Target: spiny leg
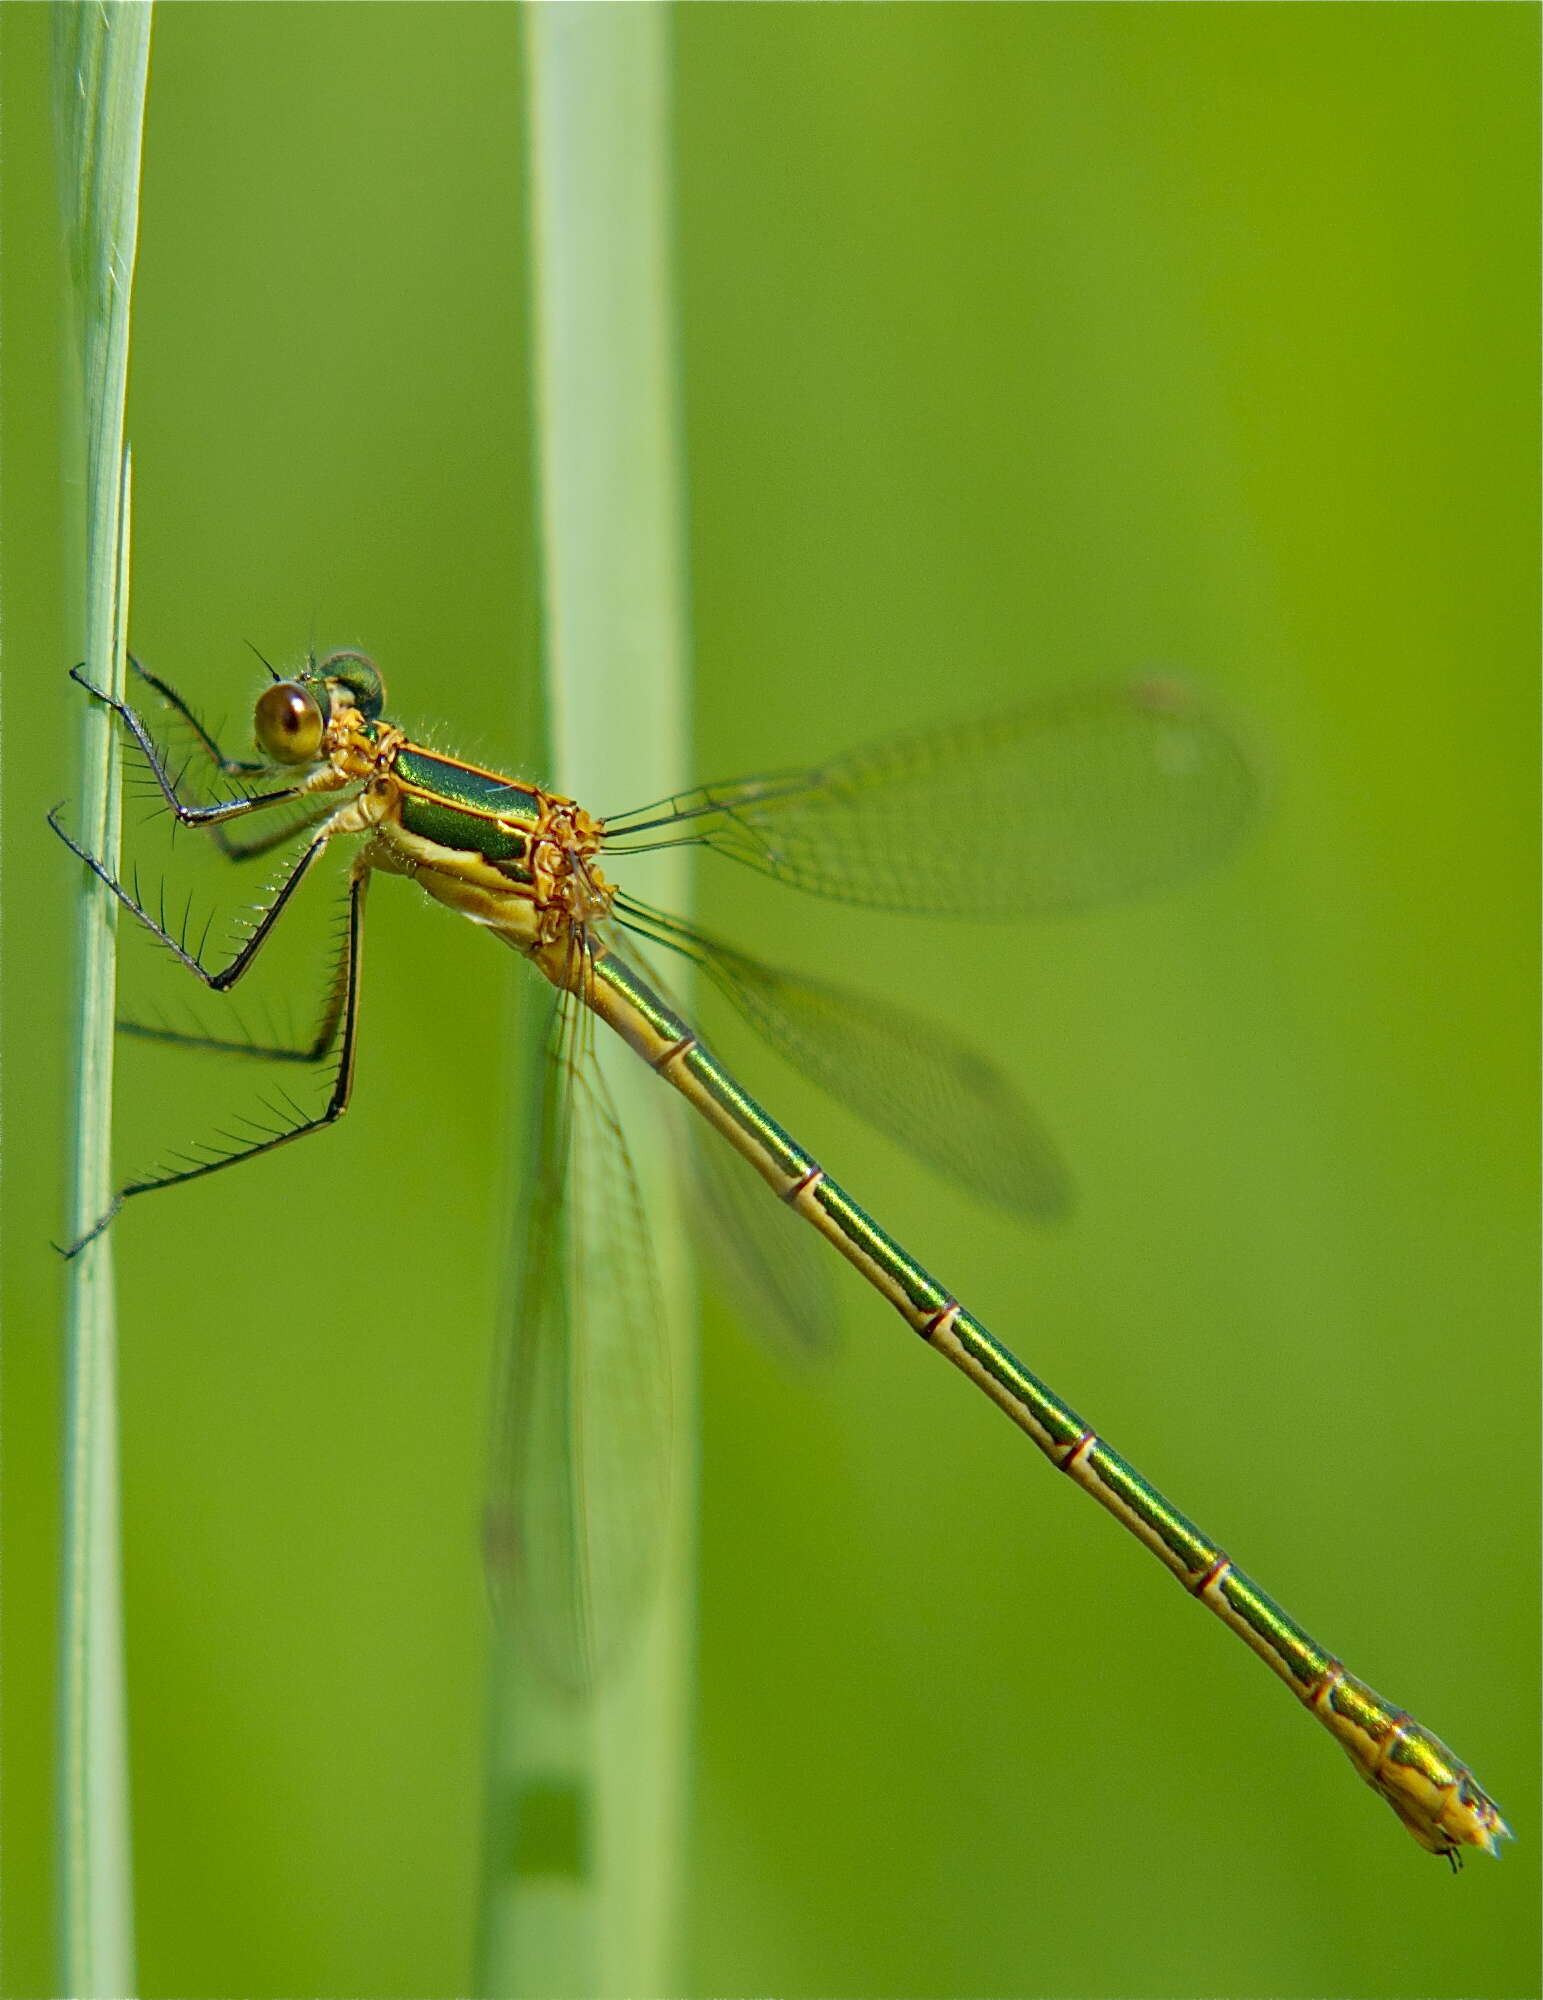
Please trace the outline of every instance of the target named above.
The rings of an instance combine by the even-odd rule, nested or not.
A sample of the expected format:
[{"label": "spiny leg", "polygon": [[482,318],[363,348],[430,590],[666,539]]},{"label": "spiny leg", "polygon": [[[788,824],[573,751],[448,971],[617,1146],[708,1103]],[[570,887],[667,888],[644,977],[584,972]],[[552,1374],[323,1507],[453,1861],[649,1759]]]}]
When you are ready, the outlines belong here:
[{"label": "spiny leg", "polygon": [[219,852],[234,863],[262,857],[277,850],[300,834],[322,824],[336,808],[334,802],[328,800],[288,821],[271,831],[249,840],[239,840],[231,837],[224,825],[216,824],[208,829]]},{"label": "spiny leg", "polygon": [[[157,693],[185,725],[221,776],[239,778],[258,776],[271,768],[265,761],[234,758],[226,754],[206,726],[176,690],[130,655],[128,660],[135,673]],[[258,858],[274,851],[303,831],[320,824],[333,808],[330,802],[325,802],[269,833],[250,840],[233,839],[221,822],[210,823],[209,829],[218,850],[232,862]]]},{"label": "spiny leg", "polygon": [[[303,1059],[320,1060],[335,1041],[341,1020],[344,1039],[337,1083],[326,1109],[316,1118],[299,1117],[294,1125],[237,1149],[212,1162],[199,1162],[183,1171],[135,1183],[120,1191],[106,1214],[65,1254],[72,1255],[101,1232],[129,1194],[195,1177],[278,1145],[337,1118],[346,1104],[352,1061],[352,1026],[357,987],[357,951],[362,893],[357,880],[351,883],[344,970],[313,1047],[296,1053]],[[52,828],[132,915],[213,991],[228,992],[246,972],[331,835],[327,825],[296,859],[273,901],[228,963],[211,973],[202,962],[202,947],[195,953],[166,926],[164,906],[157,917],[63,828],[57,809],[48,816]],[[290,800],[305,790],[303,784],[196,808],[185,804],[142,720],[131,706],[101,693],[76,668],[71,677],[117,713],[141,751],[167,803],[179,823],[219,829],[222,822]],[[207,748],[214,740],[199,732]]]},{"label": "spiny leg", "polygon": [[[137,676],[148,684],[170,707],[194,736],[211,761],[223,776],[235,777],[257,775],[269,768],[265,762],[228,757],[197,715],[171,686],[144,666],[133,655],[129,655],[129,664]],[[89,686],[76,671],[75,677],[84,686]]]},{"label": "spiny leg", "polygon": [[57,807],[48,814],[48,823],[63,842],[83,861],[129,913],[213,991],[226,992],[240,980],[258,953],[300,883],[326,845],[329,835],[325,830],[300,853],[274,899],[232,959],[222,968],[210,973],[197,953],[189,951],[183,941],[167,928],[163,919],[151,914],[91,853],[77,842],[61,825]]},{"label": "spiny leg", "polygon": [[331,1053],[337,1040],[346,1001],[348,964],[348,918],[344,916],[343,943],[328,991],[326,1003],[314,1034],[305,1042],[297,1044],[264,1043],[244,1034],[241,1038],[194,1033],[123,1018],[116,1022],[118,1032],[160,1044],[208,1052],[231,1054],[262,1061],[307,1065],[319,1063]]},{"label": "spiny leg", "polygon": [[[170,811],[182,826],[210,827],[296,798],[306,790],[305,784],[292,784],[271,792],[244,794],[225,801],[195,806],[185,802],[142,718],[131,705],[105,692],[86,679],[80,666],[71,669],[71,677],[92,696],[110,707],[124,724],[142,754]],[[268,767],[260,765],[251,767],[235,766],[239,775],[255,775]],[[212,740],[195,727],[206,747],[213,749]]]},{"label": "spiny leg", "polygon": [[351,872],[343,958],[335,1008],[329,1007],[329,1016],[334,1016],[333,1035],[342,1029],[337,1072],[327,1101],[321,1111],[308,1117],[302,1113],[294,1124],[236,1147],[214,1159],[198,1161],[184,1168],[128,1183],[116,1193],[110,1206],[86,1234],[64,1250],[65,1257],[73,1257],[107,1227],[127,1199],[135,1195],[188,1182],[274,1150],[338,1121],[346,1111],[351,1095],[355,1060],[363,912],[369,872],[361,859]]}]

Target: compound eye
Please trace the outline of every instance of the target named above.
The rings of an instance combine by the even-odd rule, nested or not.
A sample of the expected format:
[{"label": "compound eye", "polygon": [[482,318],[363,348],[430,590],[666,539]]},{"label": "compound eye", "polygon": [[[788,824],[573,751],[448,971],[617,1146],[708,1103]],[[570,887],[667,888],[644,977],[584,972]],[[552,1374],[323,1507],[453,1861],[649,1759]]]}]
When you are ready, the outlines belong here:
[{"label": "compound eye", "polygon": [[316,760],[321,750],[325,726],[321,709],[312,693],[298,682],[281,681],[266,689],[255,704],[254,727],[257,744],[275,763],[302,764]]}]

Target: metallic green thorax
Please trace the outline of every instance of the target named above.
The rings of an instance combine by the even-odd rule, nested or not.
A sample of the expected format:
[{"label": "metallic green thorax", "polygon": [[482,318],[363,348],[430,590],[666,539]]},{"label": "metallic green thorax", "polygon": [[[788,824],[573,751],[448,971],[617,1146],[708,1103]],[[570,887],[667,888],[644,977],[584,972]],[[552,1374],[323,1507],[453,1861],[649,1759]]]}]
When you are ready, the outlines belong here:
[{"label": "metallic green thorax", "polygon": [[[498,774],[409,745],[402,745],[395,756],[392,772],[402,790],[401,824],[408,832],[447,848],[473,852],[500,864],[524,864],[541,814],[541,794]],[[510,868],[516,879],[531,879],[523,868]]]}]

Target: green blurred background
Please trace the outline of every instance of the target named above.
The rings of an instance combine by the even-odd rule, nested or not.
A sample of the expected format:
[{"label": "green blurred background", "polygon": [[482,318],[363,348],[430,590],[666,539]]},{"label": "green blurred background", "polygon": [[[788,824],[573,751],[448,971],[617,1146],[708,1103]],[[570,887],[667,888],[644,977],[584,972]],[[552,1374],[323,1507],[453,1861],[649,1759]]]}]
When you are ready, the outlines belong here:
[{"label": "green blurred background", "polygon": [[[818,1097],[768,1055],[750,1081],[891,1227],[1351,1664],[1459,1748],[1507,1811],[1517,1847],[1454,1881],[1403,1834],[1272,1680],[854,1280],[840,1276],[847,1342],[825,1369],[790,1373],[709,1296],[704,1313],[701,1639],[689,1958],[693,1990],[722,1994],[1530,1995],[1538,1990],[1538,1405],[1536,1320],[1536,11],[1522,6],[690,7],[672,20],[698,765],[704,778],[799,760],[1069,682],[1157,668],[1192,680],[1251,745],[1270,800],[1256,835],[1228,868],[1147,906],[1019,931],[904,923],[810,904],[711,862],[699,881],[705,918],[789,962],[900,993],[966,1029],[1020,1082],[1072,1163],[1080,1206],[1065,1228],[1025,1241]],[[453,1995],[468,1990],[480,1801],[484,1599],[477,1571],[486,1377],[511,1194],[503,1034],[520,967],[470,928],[384,883],[373,901],[357,1108],[336,1133],[130,1212],[115,1233],[121,1282],[126,1584],[141,1985],[145,1994]],[[273,656],[366,644],[389,674],[398,718],[475,758],[528,769],[513,723],[535,665],[520,17],[512,6],[163,8],[154,32],[130,432],[136,450],[136,649],[217,718],[251,698],[249,639]],[[4,11],[6,1214],[5,1981],[7,1993],[49,1991],[49,1804],[58,1470],[60,1265],[74,872],[41,824],[73,786],[80,618],[65,596],[76,491],[60,479],[63,322],[52,185],[47,9]],[[121,1169],[150,1159],[232,1085],[126,1049]]]}]

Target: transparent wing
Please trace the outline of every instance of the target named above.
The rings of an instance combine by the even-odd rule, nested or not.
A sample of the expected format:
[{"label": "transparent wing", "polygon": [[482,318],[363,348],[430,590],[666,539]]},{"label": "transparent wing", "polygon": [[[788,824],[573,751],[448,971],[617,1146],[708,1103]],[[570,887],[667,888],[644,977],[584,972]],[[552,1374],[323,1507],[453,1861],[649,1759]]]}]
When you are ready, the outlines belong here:
[{"label": "transparent wing", "polygon": [[684,840],[699,843],[812,893],[873,907],[985,918],[1051,912],[1129,897],[1182,877],[1228,850],[1250,814],[1256,791],[1248,765],[1234,740],[1173,685],[1155,682],[1075,693],[995,718],[902,736],[812,769],[709,786],[607,822],[607,845],[621,852]]},{"label": "transparent wing", "polygon": [[701,1253],[748,1318],[783,1345],[810,1356],[828,1352],[837,1342],[830,1254],[814,1231],[773,1194],[751,1165],[698,1118],[690,1118],[681,1134],[689,1197],[687,1210]]},{"label": "transparent wing", "polygon": [[509,1612],[540,1670],[560,1687],[582,1693],[596,1685],[623,1650],[651,1594],[668,1491],[670,1444],[670,1385],[660,1297],[637,1182],[593,1045],[593,1016],[566,992],[557,1005],[545,1055],[537,1130],[537,1166],[526,1210],[519,1288],[503,1366],[488,1522],[488,1555],[495,1600]]},{"label": "transparent wing", "polygon": [[[685,1194],[683,1208],[698,1252],[745,1317],[777,1346],[805,1357],[830,1350],[837,1340],[831,1257],[818,1236],[782,1203],[744,1158],[673,1092],[667,1092],[676,1164]],[[608,950],[636,969],[683,1019],[691,1017],[655,965],[615,923],[602,928]]]},{"label": "transparent wing", "polygon": [[1054,1145],[1003,1073],[978,1052],[940,1027],[876,997],[784,972],[626,897],[615,906],[625,922],[692,957],[740,1012],[784,1057],[891,1138],[977,1197],[1021,1218],[1050,1223],[1068,1213],[1072,1198],[1069,1176]]}]

